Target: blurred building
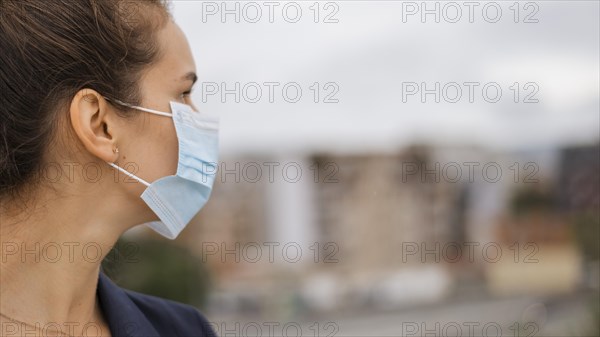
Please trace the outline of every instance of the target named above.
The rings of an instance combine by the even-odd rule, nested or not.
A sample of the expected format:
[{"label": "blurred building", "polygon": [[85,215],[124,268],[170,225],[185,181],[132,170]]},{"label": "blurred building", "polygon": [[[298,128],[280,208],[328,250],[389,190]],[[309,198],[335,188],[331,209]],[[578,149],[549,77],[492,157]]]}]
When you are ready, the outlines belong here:
[{"label": "blurred building", "polygon": [[[480,283],[493,294],[517,294],[535,289],[548,293],[570,291],[580,278],[579,255],[570,236],[567,221],[556,214],[554,207],[514,216],[515,194],[533,187],[544,189],[554,199],[557,190],[544,187],[555,179],[558,172],[556,160],[548,162],[520,153],[497,153],[476,148],[450,148],[414,146],[395,153],[365,154],[322,154],[283,158],[261,157],[224,159],[209,203],[198,217],[197,225],[189,226],[181,240],[206,262],[214,277],[213,309],[256,314],[277,312],[281,308],[297,310],[336,310],[369,306],[398,306],[438,301],[459,290],[467,284]],[[563,277],[553,277],[554,283],[549,281],[548,274],[558,270]],[[563,190],[572,184],[562,179],[558,189]],[[569,166],[576,177],[580,165]],[[493,249],[501,249],[501,255],[496,259]]]},{"label": "blurred building", "polygon": [[558,189],[559,205],[560,209],[568,212],[577,211],[583,211],[600,212],[600,145],[590,146],[566,148],[561,151],[560,171],[558,183]]}]

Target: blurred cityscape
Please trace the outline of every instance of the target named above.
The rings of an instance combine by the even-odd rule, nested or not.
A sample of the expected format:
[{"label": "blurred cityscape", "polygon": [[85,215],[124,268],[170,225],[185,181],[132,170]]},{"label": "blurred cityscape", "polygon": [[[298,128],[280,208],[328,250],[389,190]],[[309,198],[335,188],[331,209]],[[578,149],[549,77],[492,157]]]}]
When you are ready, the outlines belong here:
[{"label": "blurred cityscape", "polygon": [[[577,235],[595,234],[598,239],[600,148],[596,145],[547,153],[495,153],[475,148],[464,149],[413,147],[395,154],[338,156],[323,155],[285,160],[252,159],[222,162],[220,177],[210,204],[186,237],[188,246],[204,257],[214,274],[216,286],[210,309],[219,312],[258,315],[293,310],[292,317],[300,311],[331,311],[403,307],[416,304],[435,303],[451,297],[496,296],[540,296],[566,294],[598,287],[598,241],[592,242],[593,247],[581,247]],[[265,162],[281,164],[298,163],[309,176],[295,182],[275,176],[275,182],[269,182]],[[269,260],[267,242],[271,242],[273,260]],[[298,253],[308,255],[306,259],[297,258]],[[297,179],[295,171],[288,179]]]}]

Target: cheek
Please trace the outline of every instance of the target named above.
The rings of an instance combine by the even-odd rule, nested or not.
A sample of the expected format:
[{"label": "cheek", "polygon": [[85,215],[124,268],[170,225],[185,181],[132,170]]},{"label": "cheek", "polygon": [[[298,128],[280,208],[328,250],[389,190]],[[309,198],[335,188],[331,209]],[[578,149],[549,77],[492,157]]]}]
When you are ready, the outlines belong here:
[{"label": "cheek", "polygon": [[131,155],[131,159],[137,161],[140,175],[150,183],[162,177],[175,174],[177,170],[178,158],[178,144],[177,137],[173,121],[163,117],[157,116],[158,119],[152,117],[147,119],[140,128],[135,146]]},{"label": "cheek", "polygon": [[157,167],[160,171],[160,176],[173,175],[177,172],[178,158],[178,141],[175,128],[171,120],[166,119],[166,123],[161,123],[161,124],[156,131],[156,136],[155,143],[157,152],[155,158]]}]

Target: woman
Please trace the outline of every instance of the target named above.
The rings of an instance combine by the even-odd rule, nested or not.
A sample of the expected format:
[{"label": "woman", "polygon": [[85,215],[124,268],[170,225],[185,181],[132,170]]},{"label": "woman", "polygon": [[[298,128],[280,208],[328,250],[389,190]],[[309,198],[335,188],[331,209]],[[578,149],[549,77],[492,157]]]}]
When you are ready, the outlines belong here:
[{"label": "woman", "polygon": [[0,0],[0,235],[2,251],[0,266],[0,336],[38,336],[212,336],[214,332],[205,318],[193,307],[119,288],[101,272],[100,263],[123,232],[143,222],[169,239],[175,238],[209,198],[216,166],[217,140],[217,120],[197,111],[190,99],[190,92],[196,79],[194,60],[184,34],[172,20],[165,3],[160,0],[125,1],[121,0]]}]

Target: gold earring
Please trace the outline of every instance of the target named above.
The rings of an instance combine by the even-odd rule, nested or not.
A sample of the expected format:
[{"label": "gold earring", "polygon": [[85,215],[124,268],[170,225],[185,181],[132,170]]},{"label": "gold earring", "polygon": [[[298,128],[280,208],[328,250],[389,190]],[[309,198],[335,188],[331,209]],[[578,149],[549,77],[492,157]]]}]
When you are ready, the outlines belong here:
[{"label": "gold earring", "polygon": [[119,153],[119,149],[118,148],[114,148],[113,151],[113,153]]}]

